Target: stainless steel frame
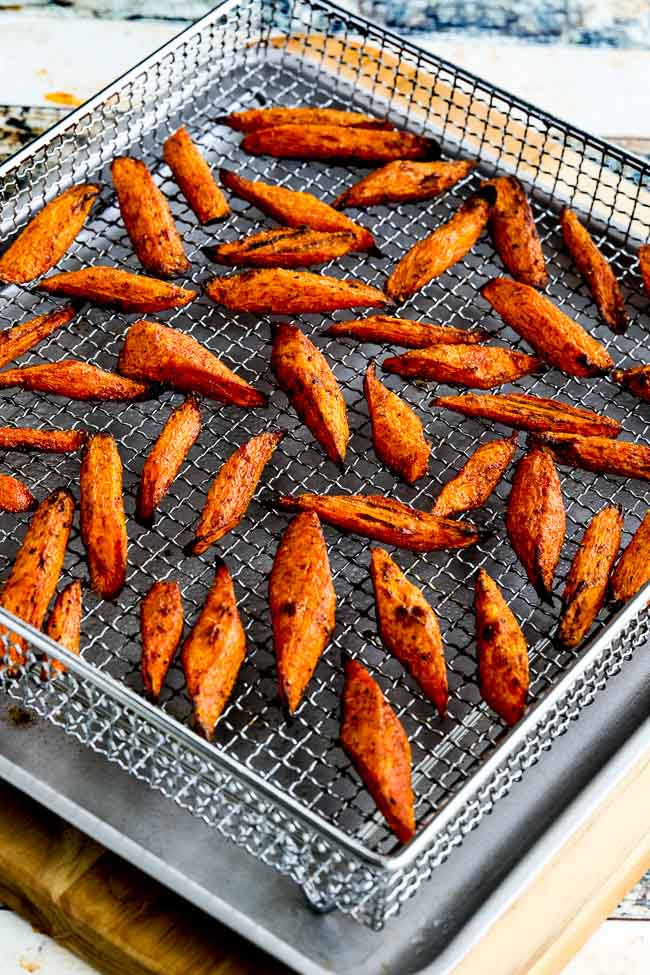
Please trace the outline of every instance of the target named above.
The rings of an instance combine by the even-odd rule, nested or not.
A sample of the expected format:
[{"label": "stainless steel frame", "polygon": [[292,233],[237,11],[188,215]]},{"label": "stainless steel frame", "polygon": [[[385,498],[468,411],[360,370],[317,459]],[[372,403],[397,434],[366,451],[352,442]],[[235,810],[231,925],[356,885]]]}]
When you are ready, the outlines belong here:
[{"label": "stainless steel frame", "polygon": [[[330,490],[387,492],[424,507],[488,430],[488,425],[429,410],[429,389],[390,382],[421,413],[435,448],[430,477],[414,490],[400,485],[376,464],[360,381],[369,355],[386,351],[318,338],[347,396],[353,434],[350,462],[342,475],[325,460],[276,389],[267,415],[204,404],[205,429],[152,532],[131,525],[130,571],[126,589],[114,606],[87,594],[82,658],[78,660],[0,612],[0,620],[28,639],[31,652],[20,679],[1,678],[8,693],[205,821],[210,827],[298,883],[316,908],[336,907],[375,929],[393,917],[538,759],[647,643],[646,592],[610,621],[605,612],[588,650],[560,653],[551,641],[558,611],[539,606],[503,535],[505,483],[477,519],[493,533],[474,550],[423,556],[400,551],[396,559],[428,592],[440,616],[447,649],[452,697],[449,718],[441,725],[413,683],[381,649],[374,624],[366,542],[327,532],[338,599],[338,626],[297,719],[287,727],[277,706],[265,586],[283,519],[268,503],[268,491]],[[598,333],[619,363],[642,360],[648,316],[633,253],[650,232],[650,173],[646,162],[584,134],[321,0],[287,4],[229,0],[0,168],[0,239],[8,239],[45,200],[73,181],[105,175],[101,205],[61,266],[70,269],[89,263],[114,263],[137,269],[104,169],[115,154],[128,150],[146,158],[169,197],[188,247],[195,284],[213,275],[201,248],[216,237],[235,238],[265,223],[252,207],[236,203],[232,220],[218,231],[198,229],[159,158],[162,141],[181,121],[188,125],[213,164],[225,163],[331,198],[354,177],[354,169],[245,158],[234,135],[214,122],[228,108],[266,103],[354,104],[441,138],[446,154],[477,157],[481,174],[512,170],[529,184],[551,271],[550,295]],[[261,429],[282,426],[290,430],[244,523],[219,546],[233,574],[251,645],[247,661],[213,746],[192,732],[180,668],[172,669],[160,709],[143,701],[138,670],[137,603],[154,578],[178,578],[191,622],[211,582],[213,555],[186,560],[181,552],[202,505],[206,485],[233,448]],[[341,648],[361,657],[378,677],[406,726],[413,748],[419,836],[402,850],[395,843],[336,743]],[[471,575],[482,564],[497,577],[529,637],[533,682],[529,715],[510,733],[479,700],[474,665]],[[118,439],[125,467],[128,514],[143,456],[176,399],[168,394],[153,403],[88,405],[4,392],[4,421],[107,429]],[[613,336],[598,325],[592,305],[561,247],[556,211],[566,201],[586,214],[624,283],[633,319],[627,336]],[[195,335],[259,386],[268,386],[268,320],[224,313],[204,299],[164,318]],[[501,269],[486,241],[463,262],[407,305],[405,315],[470,324],[485,322],[494,334],[518,343],[476,296],[478,286]],[[480,176],[426,206],[377,209],[359,217],[376,233],[385,257],[348,257],[326,272],[349,273],[380,284],[390,264],[412,241],[450,215]],[[626,514],[626,541],[647,509],[650,494],[641,484],[566,470],[562,477],[570,533],[558,577],[562,579],[588,517],[608,500],[618,500]],[[56,333],[29,358],[55,360],[68,353],[113,368],[126,325],[125,316],[90,307],[66,331]],[[645,407],[606,380],[581,384],[552,371],[518,387],[588,405],[623,419],[627,436],[648,440]],[[78,458],[8,455],[4,462],[43,493],[62,481],[77,489]],[[52,304],[31,290],[11,287],[0,293],[0,323],[14,323]],[[16,550],[14,518],[5,515],[0,530],[0,558],[6,567]],[[42,678],[41,653],[67,660],[69,673],[55,681]],[[85,573],[81,539],[73,534],[65,574]],[[302,326],[318,335],[323,318],[304,315]]]}]

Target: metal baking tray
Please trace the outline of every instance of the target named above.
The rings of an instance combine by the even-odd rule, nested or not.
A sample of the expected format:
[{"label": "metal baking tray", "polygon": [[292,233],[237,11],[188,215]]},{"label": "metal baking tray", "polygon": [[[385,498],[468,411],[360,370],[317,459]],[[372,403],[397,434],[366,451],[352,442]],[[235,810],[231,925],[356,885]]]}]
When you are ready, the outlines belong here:
[{"label": "metal baking tray", "polygon": [[[447,650],[451,695],[449,717],[441,724],[415,685],[380,647],[375,626],[366,541],[326,530],[338,600],[337,627],[297,718],[287,726],[277,701],[266,588],[273,555],[287,518],[273,511],[272,494],[305,490],[376,491],[425,507],[491,428],[486,424],[431,410],[431,388],[388,381],[420,412],[434,446],[429,476],[414,489],[399,485],[374,458],[361,386],[366,362],[387,350],[324,339],[322,315],[300,318],[331,362],[348,403],[352,433],[350,456],[343,474],[326,461],[272,382],[269,372],[269,319],[226,313],[204,298],[162,317],[199,339],[272,397],[269,411],[245,412],[205,402],[203,433],[166,500],[154,531],[141,530],[130,517],[130,568],[126,587],[114,605],[86,593],[82,657],[77,659],[15,622],[11,629],[28,637],[32,651],[20,679],[1,678],[6,692],[203,820],[210,828],[299,884],[316,909],[338,908],[371,928],[379,928],[401,908],[505,798],[512,787],[592,702],[597,707],[610,680],[639,662],[649,634],[642,593],[612,623],[604,610],[588,649],[561,653],[551,642],[558,609],[540,606],[506,540],[503,523],[508,478],[475,520],[490,532],[480,545],[460,553],[397,553],[397,560],[426,591],[439,615]],[[259,213],[236,200],[229,223],[208,231],[197,227],[160,158],[162,141],[180,123],[186,124],[213,165],[224,164],[331,199],[358,174],[353,168],[248,158],[238,151],[239,137],[215,122],[228,109],[265,104],[354,105],[440,139],[445,155],[476,158],[480,171],[443,198],[424,205],[371,210],[360,218],[372,228],[385,256],[350,256],[325,270],[381,284],[397,256],[451,213],[483,175],[516,171],[530,190],[552,277],[547,293],[599,335],[621,365],[648,358],[643,349],[649,319],[633,252],[650,234],[650,171],[644,161],[591,137],[326,2],[226,2],[0,168],[0,239],[9,239],[49,197],[79,179],[100,179],[105,187],[93,216],[60,267],[70,269],[97,262],[139,269],[118,214],[107,168],[114,155],[130,150],[147,161],[168,196],[186,243],[197,286],[215,274],[201,248],[213,239],[233,239],[265,224]],[[181,670],[173,667],[158,709],[144,701],[139,670],[138,601],[155,578],[177,578],[191,624],[212,580],[215,552],[191,560],[183,556],[210,480],[235,446],[271,426],[289,430],[243,523],[217,547],[232,571],[249,642],[248,656],[213,745],[193,733]],[[407,728],[413,750],[418,836],[400,850],[337,744],[341,649],[365,660]],[[531,649],[531,706],[527,716],[511,733],[480,700],[475,674],[471,579],[480,565],[496,576],[525,630]],[[107,429],[117,438],[124,461],[127,512],[130,516],[142,459],[178,397],[168,393],[153,403],[93,405],[3,391],[3,422]],[[556,213],[567,201],[586,216],[623,283],[632,319],[627,336],[613,336],[599,325],[587,294],[561,247]],[[487,327],[495,337],[520,345],[478,298],[477,288],[502,268],[485,240],[472,253],[400,310],[405,316]],[[625,543],[648,508],[650,490],[641,483],[562,470],[569,533],[557,579],[563,578],[587,520],[603,503],[618,501],[626,514]],[[88,306],[70,327],[55,334],[24,361],[56,360],[70,354],[112,369],[130,317]],[[647,407],[606,380],[579,383],[552,371],[517,386],[602,410],[624,421],[625,436],[648,440]],[[7,455],[3,460],[41,494],[62,482],[77,490],[78,457]],[[11,324],[51,307],[52,302],[29,289],[9,287],[0,292],[0,324]],[[0,567],[5,571],[16,551],[19,520],[6,515],[0,527]],[[68,664],[68,674],[55,681],[43,680],[39,658],[45,650]],[[74,532],[64,575],[86,577],[83,549]]]}]

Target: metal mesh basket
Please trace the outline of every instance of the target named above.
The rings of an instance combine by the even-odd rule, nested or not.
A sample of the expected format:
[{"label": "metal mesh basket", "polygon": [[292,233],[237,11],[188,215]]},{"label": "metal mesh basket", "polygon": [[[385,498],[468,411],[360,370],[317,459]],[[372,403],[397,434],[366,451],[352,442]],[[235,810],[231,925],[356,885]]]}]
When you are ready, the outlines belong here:
[{"label": "metal mesh basket", "polygon": [[[480,545],[460,553],[396,553],[397,561],[424,590],[439,614],[447,654],[451,696],[448,719],[441,723],[410,677],[382,649],[376,632],[366,541],[325,529],[338,599],[337,628],[295,720],[287,726],[277,701],[266,586],[276,546],[287,520],[267,502],[274,491],[385,492],[424,508],[490,430],[487,424],[430,409],[431,388],[386,380],[420,413],[434,447],[429,476],[413,489],[397,483],[374,457],[361,383],[366,362],[388,350],[321,337],[322,316],[303,316],[300,321],[331,362],[348,404],[353,440],[344,474],[325,459],[269,377],[269,319],[226,313],[201,297],[187,308],[160,316],[193,335],[272,397],[269,411],[248,412],[205,402],[203,432],[149,532],[131,519],[128,583],[115,604],[86,593],[80,660],[19,623],[12,630],[28,637],[31,653],[20,677],[1,676],[5,691],[162,792],[253,854],[296,880],[316,907],[336,906],[372,927],[380,927],[450,853],[649,637],[642,594],[612,623],[604,612],[589,650],[561,653],[551,642],[557,613],[538,603],[506,540],[503,519],[507,479],[475,519],[491,532]],[[449,215],[483,175],[517,171],[531,192],[551,274],[548,294],[602,338],[620,365],[642,360],[648,311],[633,253],[650,228],[650,172],[644,162],[588,136],[324,2],[266,3],[229,0],[0,169],[0,239],[9,239],[44,202],[74,181],[103,180],[102,200],[60,268],[105,262],[139,270],[120,219],[107,168],[114,155],[129,150],[146,160],[167,195],[186,243],[196,286],[214,275],[201,248],[213,239],[234,239],[268,224],[254,208],[235,199],[233,217],[216,231],[198,227],[160,158],[162,141],[181,123],[186,124],[213,166],[223,164],[331,199],[359,175],[353,168],[250,158],[238,152],[239,137],[214,121],[227,110],[266,104],[353,105],[441,138],[445,155],[478,158],[481,171],[441,199],[415,206],[379,207],[360,216],[375,234],[385,257],[348,255],[325,273],[356,276],[380,286],[395,258]],[[213,578],[215,549],[196,559],[181,554],[202,507],[207,486],[231,450],[265,428],[288,429],[243,523],[216,547],[232,572],[250,648],[212,746],[193,733],[181,669],[172,667],[158,709],[144,701],[139,671],[138,602],[154,579],[174,578],[181,585],[188,624],[194,621]],[[400,850],[337,743],[342,649],[366,662],[405,725],[413,750],[418,837]],[[473,642],[472,576],[482,565],[497,579],[523,626],[531,648],[531,710],[511,733],[479,699]],[[130,517],[143,458],[179,397],[169,392],[153,403],[89,404],[3,391],[4,423],[105,429],[118,439],[124,464],[127,513]],[[600,326],[587,293],[562,249],[556,211],[567,201],[583,212],[622,281],[632,319],[627,336],[613,336]],[[479,286],[502,269],[486,241],[401,310],[405,316],[487,328],[497,337],[521,345],[478,297]],[[650,494],[640,483],[565,470],[561,473],[569,533],[557,578],[563,579],[586,522],[606,502],[617,501],[626,513],[626,542],[647,509]],[[70,326],[51,335],[25,362],[74,356],[113,369],[129,317],[89,306]],[[647,408],[607,379],[580,383],[553,371],[522,381],[517,387],[603,410],[624,421],[625,436],[648,440]],[[78,457],[6,454],[5,469],[18,472],[40,496],[63,482],[77,492]],[[0,323],[13,324],[51,307],[53,302],[26,288],[6,287],[0,294]],[[5,571],[16,552],[19,519],[5,514],[0,525],[0,561]],[[86,576],[84,552],[75,528],[66,558],[65,577]],[[43,677],[42,652],[67,662],[69,673],[53,681]]]}]

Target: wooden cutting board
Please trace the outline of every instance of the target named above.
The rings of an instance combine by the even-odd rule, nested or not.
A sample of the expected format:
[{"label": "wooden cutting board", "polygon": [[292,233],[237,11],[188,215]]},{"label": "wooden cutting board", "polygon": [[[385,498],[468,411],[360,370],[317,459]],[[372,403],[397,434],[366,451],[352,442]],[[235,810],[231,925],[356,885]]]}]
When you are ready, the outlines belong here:
[{"label": "wooden cutting board", "polygon": [[[288,970],[213,920],[8,785],[0,783],[0,899],[33,924],[108,975],[286,975]],[[635,766],[554,859],[531,882],[523,896],[494,925],[454,972],[458,975],[556,975],[650,866],[650,829],[645,811],[650,807],[650,754]]]}]

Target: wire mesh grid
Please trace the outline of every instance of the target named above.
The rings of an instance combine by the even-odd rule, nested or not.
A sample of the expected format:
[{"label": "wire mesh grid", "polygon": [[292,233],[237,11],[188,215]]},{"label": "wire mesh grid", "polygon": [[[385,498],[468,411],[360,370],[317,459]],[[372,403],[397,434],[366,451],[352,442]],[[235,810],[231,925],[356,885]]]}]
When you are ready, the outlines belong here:
[{"label": "wire mesh grid", "polygon": [[[20,681],[3,680],[8,691],[168,795],[258,856],[294,877],[317,905],[333,904],[376,927],[389,918],[507,787],[493,770],[501,763],[508,784],[515,780],[529,757],[555,737],[547,695],[573,668],[583,651],[559,651],[551,641],[558,611],[539,604],[504,536],[509,475],[474,520],[489,533],[478,546],[458,553],[394,553],[399,564],[424,591],[440,617],[449,671],[450,707],[442,723],[412,680],[382,648],[376,632],[367,541],[325,529],[338,603],[336,631],[310,685],[306,701],[289,726],[278,703],[266,586],[276,546],[287,519],[272,509],[275,492],[386,493],[424,509],[477,446],[504,429],[431,408],[431,398],[452,390],[381,377],[419,413],[434,447],[428,476],[413,488],[399,483],[375,458],[361,385],[366,364],[390,349],[323,337],[324,316],[301,316],[300,323],[331,363],[347,402],[352,438],[344,473],[326,460],[273,382],[269,368],[270,318],[227,313],[202,297],[186,308],[159,316],[195,337],[272,398],[268,411],[247,412],[205,401],[202,432],[150,531],[133,521],[134,498],[143,459],[179,395],[136,404],[83,404],[3,390],[3,423],[107,430],[118,440],[123,461],[130,547],[127,586],[114,604],[86,592],[81,671],[56,682],[43,681],[34,656]],[[484,175],[513,170],[528,178],[551,277],[547,294],[603,340],[620,366],[643,360],[648,315],[634,255],[634,239],[650,233],[649,172],[640,161],[558,124],[545,115],[324,3],[269,4],[228,2],[73,118],[73,122],[4,168],[0,233],[5,240],[49,197],[76,180],[92,178],[103,184],[100,202],[59,269],[104,263],[139,270],[120,218],[107,167],[113,157],[127,150],[145,159],[169,200],[193,268],[189,279],[198,287],[223,270],[210,265],[202,248],[270,225],[250,204],[232,199],[233,215],[217,229],[199,228],[160,158],[163,139],[183,122],[210,161],[331,200],[361,174],[355,168],[248,157],[238,150],[239,137],[215,121],[228,110],[270,104],[354,105],[440,136],[447,156],[470,155],[481,163],[475,174],[429,204],[375,208],[357,216],[375,234],[383,256],[350,255],[322,269],[327,275],[351,275],[381,287],[392,264],[415,241],[446,220]],[[195,620],[211,583],[217,550],[231,570],[248,638],[248,655],[212,746],[190,731],[190,710],[180,666],[171,667],[157,713],[141,701],[137,604],[154,579],[176,579],[181,586],[188,626]],[[411,739],[419,838],[402,854],[337,743],[342,649],[361,659],[378,679]],[[525,631],[531,650],[531,696],[530,737],[521,744],[480,700],[476,677],[472,599],[473,574],[482,565],[497,579]],[[266,428],[288,430],[241,525],[200,558],[183,557],[212,479],[232,450]],[[465,259],[398,310],[405,317],[487,329],[497,342],[525,347],[488,309],[477,290],[503,268],[485,239]],[[613,336],[599,323],[588,294],[562,247],[556,214],[566,201],[580,205],[621,280],[632,320],[626,336]],[[588,518],[606,503],[618,502],[625,512],[626,541],[646,512],[650,494],[640,483],[562,470],[568,537],[556,578],[563,579]],[[69,355],[113,369],[130,316],[87,306],[67,328],[57,331],[21,362],[56,361]],[[648,411],[608,379],[578,382],[552,371],[519,381],[517,388],[606,412],[624,422],[625,436],[648,440]],[[60,483],[77,493],[78,457],[6,454],[5,470],[19,473],[40,497]],[[601,684],[648,635],[628,611],[630,638],[617,653],[608,632],[590,658]],[[6,287],[0,295],[0,323],[8,326],[54,306],[31,288]],[[20,518],[6,514],[0,528],[0,563],[5,572],[15,554]],[[84,551],[75,528],[66,557],[65,578],[86,577]],[[581,702],[573,685],[568,698],[577,714]],[[531,177],[530,145],[535,146],[535,170]]]}]

